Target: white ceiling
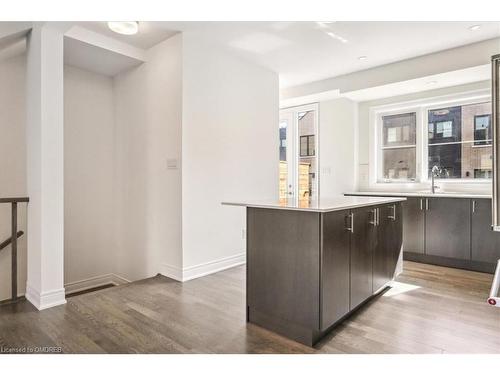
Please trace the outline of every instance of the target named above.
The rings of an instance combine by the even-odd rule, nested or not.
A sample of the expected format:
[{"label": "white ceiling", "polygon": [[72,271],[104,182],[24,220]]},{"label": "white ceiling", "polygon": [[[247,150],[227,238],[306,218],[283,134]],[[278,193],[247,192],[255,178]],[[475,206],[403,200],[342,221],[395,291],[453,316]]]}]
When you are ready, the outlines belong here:
[{"label": "white ceiling", "polygon": [[130,69],[141,64],[141,61],[129,56],[122,54],[91,44],[72,38],[64,37],[64,60],[65,64],[108,76],[113,76],[122,72]]},{"label": "white ceiling", "polygon": [[[143,51],[181,31],[194,35],[209,46],[226,49],[242,58],[268,68],[279,73],[281,89],[337,76],[419,56],[500,36],[500,23],[486,22],[337,22],[328,23],[308,22],[172,22],[168,21],[148,22],[139,22],[140,33],[130,36],[117,34],[109,30],[105,22],[76,22],[79,26]],[[137,63],[113,57],[99,51],[91,51],[90,47],[84,43],[71,43],[66,41],[67,62],[73,61],[74,64],[88,62],[88,69],[92,70],[99,69],[111,75]],[[480,24],[481,28],[476,31],[469,30],[470,25]],[[367,56],[366,60],[359,60],[358,56]],[[95,53],[100,54],[97,59]]]},{"label": "white ceiling", "polygon": [[[259,64],[279,73],[281,88],[289,87],[357,71],[492,38],[500,37],[500,23],[492,22],[336,22],[320,25],[316,22],[153,22],[151,27],[169,30],[178,30],[195,34],[208,44],[229,49],[243,58]],[[471,31],[469,27],[478,24],[482,25],[479,30]],[[367,56],[366,60],[359,61],[358,56]],[[348,41],[343,43],[342,38]]]}]

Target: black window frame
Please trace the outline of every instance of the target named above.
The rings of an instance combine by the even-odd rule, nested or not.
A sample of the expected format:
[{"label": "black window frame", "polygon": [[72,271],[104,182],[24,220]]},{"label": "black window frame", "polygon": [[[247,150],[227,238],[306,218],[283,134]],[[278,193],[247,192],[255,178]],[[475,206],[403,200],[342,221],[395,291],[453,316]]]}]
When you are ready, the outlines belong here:
[{"label": "black window frame", "polygon": [[487,117],[488,119],[488,128],[490,132],[490,136],[491,134],[491,122],[492,118],[491,114],[484,114],[480,115],[474,115],[474,124],[473,135],[474,141],[473,145],[476,146],[488,146],[492,145],[492,139],[477,140],[476,137],[476,121],[478,118],[482,118]]},{"label": "black window frame", "polygon": [[[302,157],[314,157],[315,155],[315,146],[311,144],[311,138],[314,142],[315,140],[314,136],[315,137],[314,133],[309,135],[304,135],[299,137],[299,156]],[[303,154],[302,143],[302,141],[303,137],[307,139],[306,144],[307,144],[306,149],[306,154]]]}]

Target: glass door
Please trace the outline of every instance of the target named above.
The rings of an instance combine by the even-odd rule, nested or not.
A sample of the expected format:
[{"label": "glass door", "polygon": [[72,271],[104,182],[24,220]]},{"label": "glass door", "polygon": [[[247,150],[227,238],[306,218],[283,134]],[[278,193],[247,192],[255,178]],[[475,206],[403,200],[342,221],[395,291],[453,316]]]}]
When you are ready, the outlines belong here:
[{"label": "glass door", "polygon": [[318,138],[318,107],[316,103],[311,105],[303,106],[284,109],[280,111],[280,120],[279,125],[280,143],[279,148],[280,156],[279,195],[280,201],[288,199],[294,199],[300,201],[307,201],[318,198],[318,154],[317,150]]}]

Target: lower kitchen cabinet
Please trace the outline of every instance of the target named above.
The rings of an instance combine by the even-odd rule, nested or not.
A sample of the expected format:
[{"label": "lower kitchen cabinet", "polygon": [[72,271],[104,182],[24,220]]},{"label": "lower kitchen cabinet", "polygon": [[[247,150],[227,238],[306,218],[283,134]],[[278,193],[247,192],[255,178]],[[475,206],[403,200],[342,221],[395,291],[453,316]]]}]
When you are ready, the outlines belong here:
[{"label": "lower kitchen cabinet", "polygon": [[400,203],[376,206],[327,213],[322,215],[322,228],[321,285],[320,291],[321,309],[320,330],[326,329],[363,303],[384,286],[393,278],[401,249],[402,241],[402,207]]},{"label": "lower kitchen cabinet", "polygon": [[402,203],[403,211],[403,238],[404,250],[414,253],[424,254],[425,248],[425,240],[424,242],[425,234],[425,198],[412,198],[408,197],[406,201]]},{"label": "lower kitchen cabinet", "polygon": [[471,199],[471,260],[473,261],[490,263],[495,264],[500,257],[500,232],[494,232],[491,228],[491,199]]},{"label": "lower kitchen cabinet", "polygon": [[373,252],[373,292],[377,291],[393,278],[400,252],[402,243],[402,206],[399,204],[380,206],[377,213],[377,242]]},{"label": "lower kitchen cabinet", "polygon": [[425,254],[435,256],[459,259],[470,259],[470,204],[469,199],[455,198],[426,198],[425,213]]},{"label": "lower kitchen cabinet", "polygon": [[373,294],[373,252],[377,245],[377,230],[375,222],[375,212],[376,208],[366,208],[352,209],[353,221],[353,230],[351,234],[351,248],[350,265],[351,269],[350,276],[350,309],[352,310]]},{"label": "lower kitchen cabinet", "polygon": [[322,311],[320,325],[321,331],[329,327],[349,312],[350,308],[349,304],[350,292],[350,232],[346,230],[350,223],[350,211],[338,211],[323,214],[323,235],[322,254],[321,277],[321,290]]},{"label": "lower kitchen cabinet", "polygon": [[[482,272],[494,273],[498,259],[500,259],[500,232],[491,231],[491,198],[455,198],[434,196],[430,197],[423,197],[409,197],[401,204],[403,220],[403,255],[406,260],[472,270]],[[377,284],[378,271],[374,270],[374,289]],[[377,254],[374,254],[374,267],[377,267]],[[380,193],[374,193],[374,196],[385,196]]]}]

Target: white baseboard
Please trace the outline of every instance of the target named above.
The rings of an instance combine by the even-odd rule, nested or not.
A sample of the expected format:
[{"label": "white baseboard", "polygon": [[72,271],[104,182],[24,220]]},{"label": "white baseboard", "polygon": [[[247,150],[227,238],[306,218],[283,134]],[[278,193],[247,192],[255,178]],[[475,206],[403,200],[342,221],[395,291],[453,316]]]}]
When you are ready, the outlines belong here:
[{"label": "white baseboard", "polygon": [[174,266],[169,265],[165,263],[163,265],[162,263],[162,268],[160,273],[164,276],[173,279],[177,281],[183,281],[183,271],[181,268]]},{"label": "white baseboard", "polygon": [[172,279],[183,282],[204,276],[234,267],[242,265],[246,263],[246,253],[241,253],[235,255],[204,263],[198,265],[182,268],[177,267],[166,264],[162,265],[161,274]]},{"label": "white baseboard", "polygon": [[129,283],[130,281],[118,275],[112,273],[110,274],[103,275],[64,284],[65,288],[67,294],[78,292],[89,289],[109,284],[118,285]]},{"label": "white baseboard", "polygon": [[65,294],[65,288],[43,292],[42,293],[37,290],[29,285],[27,285],[26,290],[25,296],[28,301],[39,310],[42,310],[56,306],[61,305],[66,303]]}]

